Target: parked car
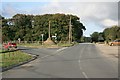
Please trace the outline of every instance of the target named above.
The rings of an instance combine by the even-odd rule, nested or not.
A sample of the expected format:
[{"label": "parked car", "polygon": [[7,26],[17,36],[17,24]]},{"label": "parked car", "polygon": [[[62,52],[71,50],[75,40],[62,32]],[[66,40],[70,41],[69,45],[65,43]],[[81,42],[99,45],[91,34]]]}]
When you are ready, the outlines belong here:
[{"label": "parked car", "polygon": [[17,47],[16,43],[7,42],[9,43],[5,44],[7,43],[3,44],[3,48],[8,50],[12,50],[17,48]]},{"label": "parked car", "polygon": [[112,46],[116,45],[120,46],[120,40],[115,40],[109,43],[111,44],[108,45]]}]

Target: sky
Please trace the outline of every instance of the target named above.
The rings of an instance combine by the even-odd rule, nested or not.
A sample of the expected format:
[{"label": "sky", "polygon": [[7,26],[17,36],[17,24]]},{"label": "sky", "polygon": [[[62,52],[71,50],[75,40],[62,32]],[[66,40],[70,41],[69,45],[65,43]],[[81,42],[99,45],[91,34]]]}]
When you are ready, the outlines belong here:
[{"label": "sky", "polygon": [[35,15],[40,14],[38,15],[47,14],[52,14],[59,13],[70,14],[78,16],[80,18],[80,22],[86,27],[86,31],[84,31],[84,36],[85,36],[89,37],[90,35],[91,34],[96,31],[98,32],[102,32],[105,28],[110,27],[114,25],[118,25],[118,1],[120,0],[43,0],[19,0],[21,1],[15,0],[2,0],[0,4],[1,6],[1,10],[0,8],[1,15],[7,18],[11,18],[14,15],[18,13],[21,14],[31,14]]}]

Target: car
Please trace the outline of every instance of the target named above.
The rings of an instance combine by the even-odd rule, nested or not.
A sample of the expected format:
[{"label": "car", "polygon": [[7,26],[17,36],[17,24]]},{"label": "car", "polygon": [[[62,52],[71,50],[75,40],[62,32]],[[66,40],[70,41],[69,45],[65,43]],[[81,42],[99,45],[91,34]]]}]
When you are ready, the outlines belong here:
[{"label": "car", "polygon": [[8,50],[12,50],[17,48],[17,47],[16,43],[13,43],[9,42],[5,44],[3,44],[3,48]]},{"label": "car", "polygon": [[110,42],[110,46],[112,46],[116,45],[120,46],[120,40],[113,40],[115,41]]}]

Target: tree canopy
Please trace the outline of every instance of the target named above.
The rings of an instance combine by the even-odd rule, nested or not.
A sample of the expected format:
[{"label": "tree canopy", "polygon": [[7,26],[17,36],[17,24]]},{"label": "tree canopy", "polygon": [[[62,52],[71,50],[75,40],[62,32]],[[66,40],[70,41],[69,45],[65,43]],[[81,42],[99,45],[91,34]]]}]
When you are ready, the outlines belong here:
[{"label": "tree canopy", "polygon": [[112,26],[109,28],[105,28],[102,33],[101,31],[100,33],[98,32],[93,32],[91,35],[92,41],[97,42],[101,40],[104,41],[112,41],[118,39],[120,39],[120,26]]},{"label": "tree canopy", "polygon": [[107,40],[105,41],[112,41],[116,39],[120,39],[120,26],[113,26],[109,28],[107,28],[103,31],[105,39]]},{"label": "tree canopy", "polygon": [[92,41],[97,42],[98,42],[99,33],[97,32],[95,32],[90,35],[92,40]]},{"label": "tree canopy", "polygon": [[52,14],[36,15],[29,15],[22,14],[18,14],[14,15],[11,19],[8,19],[2,18],[2,29],[3,41],[16,40],[18,40],[19,37],[21,40],[28,41],[37,41],[41,40],[41,34],[44,34],[44,39],[45,41],[48,37],[48,30],[49,20],[51,23],[50,22],[51,26],[51,36],[55,35],[56,32],[57,36],[57,40],[60,41],[66,41],[68,40],[68,36],[69,26],[70,16],[71,16],[72,32],[73,41],[77,41],[80,40],[80,39],[83,34],[83,30],[86,30],[85,26],[80,22],[80,18],[74,15],[57,14]]}]

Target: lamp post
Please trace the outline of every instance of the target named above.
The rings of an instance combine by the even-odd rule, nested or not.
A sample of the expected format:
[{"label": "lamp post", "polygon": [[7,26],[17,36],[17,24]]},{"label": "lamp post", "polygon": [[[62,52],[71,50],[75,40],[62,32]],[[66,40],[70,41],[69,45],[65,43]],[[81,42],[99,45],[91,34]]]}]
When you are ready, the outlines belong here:
[{"label": "lamp post", "polygon": [[41,34],[42,38],[42,46],[43,44],[43,38],[44,34]]}]

